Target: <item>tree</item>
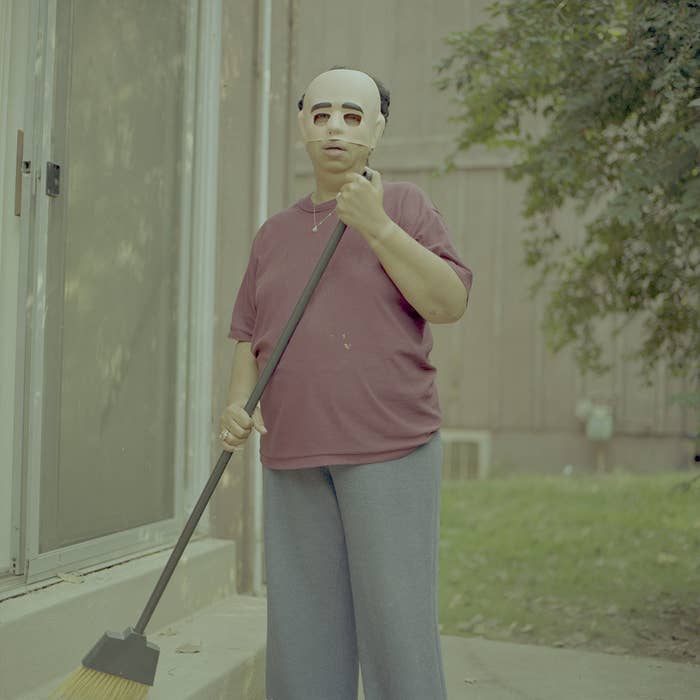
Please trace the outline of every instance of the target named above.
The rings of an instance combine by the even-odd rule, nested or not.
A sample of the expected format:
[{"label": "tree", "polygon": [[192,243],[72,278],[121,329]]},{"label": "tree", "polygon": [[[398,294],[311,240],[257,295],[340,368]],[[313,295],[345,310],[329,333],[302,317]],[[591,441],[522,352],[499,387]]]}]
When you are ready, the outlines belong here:
[{"label": "tree", "polygon": [[[505,172],[511,180],[528,179],[523,211],[528,233],[524,248],[524,264],[540,273],[530,290],[533,297],[548,279],[553,283],[545,314],[544,329],[548,347],[554,352],[572,344],[576,362],[583,371],[606,372],[595,325],[603,318],[613,319],[615,335],[635,317],[644,319],[642,346],[628,358],[641,361],[641,376],[650,384],[656,364],[662,359],[673,376],[700,379],[700,52],[700,2],[675,2],[671,0],[499,0],[488,7],[492,22],[445,38],[450,53],[437,66],[437,88],[454,92],[461,113],[452,120],[462,125],[455,152],[447,159],[447,169],[453,167],[456,154],[476,144],[513,149],[516,163]],[[565,244],[553,221],[553,213],[567,201],[574,203],[579,214],[598,212],[586,226],[582,245]]]}]

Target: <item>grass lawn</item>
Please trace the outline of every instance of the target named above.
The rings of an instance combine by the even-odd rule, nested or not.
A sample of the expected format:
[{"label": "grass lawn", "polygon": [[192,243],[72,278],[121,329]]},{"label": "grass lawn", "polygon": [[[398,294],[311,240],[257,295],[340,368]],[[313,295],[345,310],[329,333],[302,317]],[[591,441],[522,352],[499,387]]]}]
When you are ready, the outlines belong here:
[{"label": "grass lawn", "polygon": [[677,473],[645,476],[615,475],[572,477],[519,477],[457,482],[443,481],[441,512],[439,615],[442,634],[605,651],[700,663],[700,481],[687,491],[672,490],[673,485],[690,480],[690,475]]}]

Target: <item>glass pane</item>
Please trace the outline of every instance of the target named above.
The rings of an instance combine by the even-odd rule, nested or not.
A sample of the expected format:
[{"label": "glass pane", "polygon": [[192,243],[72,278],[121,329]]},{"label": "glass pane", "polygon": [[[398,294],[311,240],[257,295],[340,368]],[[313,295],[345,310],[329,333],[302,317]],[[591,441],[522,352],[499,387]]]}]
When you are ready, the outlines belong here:
[{"label": "glass pane", "polygon": [[60,225],[51,224],[48,236],[60,241],[60,251],[50,258],[47,284],[58,279],[63,290],[62,310],[48,309],[55,322],[47,321],[47,350],[56,349],[54,387],[46,392],[56,398],[46,412],[46,430],[54,453],[46,449],[42,468],[40,548],[41,552],[173,517],[174,496],[174,451],[176,420],[178,291],[179,277],[184,78],[187,0],[76,0],[58,5],[70,14],[59,19],[57,54],[67,69],[57,80],[55,124],[65,126],[54,136],[66,158],[61,167],[63,205]]}]

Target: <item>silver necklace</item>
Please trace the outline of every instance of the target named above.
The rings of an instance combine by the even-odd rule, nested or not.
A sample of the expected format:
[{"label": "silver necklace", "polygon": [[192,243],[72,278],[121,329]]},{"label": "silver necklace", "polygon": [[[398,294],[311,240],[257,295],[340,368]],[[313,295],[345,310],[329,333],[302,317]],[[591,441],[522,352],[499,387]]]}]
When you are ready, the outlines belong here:
[{"label": "silver necklace", "polygon": [[318,232],[318,227],[326,221],[335,211],[335,206],[318,224],[316,221],[316,216],[315,205],[312,200],[314,221],[314,225],[311,230],[314,232]]}]

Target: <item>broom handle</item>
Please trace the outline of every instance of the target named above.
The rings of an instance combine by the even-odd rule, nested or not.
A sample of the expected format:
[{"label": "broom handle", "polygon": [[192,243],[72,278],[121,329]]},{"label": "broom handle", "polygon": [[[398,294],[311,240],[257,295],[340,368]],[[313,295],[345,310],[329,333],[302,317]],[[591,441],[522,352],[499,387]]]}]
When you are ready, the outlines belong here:
[{"label": "broom handle", "polygon": [[[339,221],[320,258],[276,345],[245,406],[246,411],[251,417],[267,384],[300,320],[309,300],[338,245],[347,225]],[[192,535],[231,457],[231,452],[224,450],[221,455],[190,515],[180,536],[160,576],[134,629],[138,634],[143,634],[184,550]],[[371,179],[371,174],[365,173],[367,180]]]}]

